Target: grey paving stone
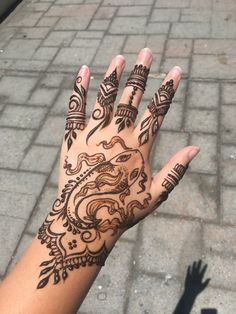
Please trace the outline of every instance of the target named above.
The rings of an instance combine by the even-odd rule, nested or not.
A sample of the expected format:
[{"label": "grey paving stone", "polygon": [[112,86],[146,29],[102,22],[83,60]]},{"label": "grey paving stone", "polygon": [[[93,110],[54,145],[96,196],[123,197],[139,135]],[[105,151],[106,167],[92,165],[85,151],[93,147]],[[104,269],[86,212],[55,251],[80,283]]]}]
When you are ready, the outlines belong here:
[{"label": "grey paving stone", "polygon": [[190,6],[196,8],[212,8],[213,2],[213,0],[191,0],[190,2]]},{"label": "grey paving stone", "polygon": [[94,19],[91,23],[89,27],[89,30],[107,30],[109,26],[110,22],[110,20],[103,19],[105,20],[100,19],[96,20]]},{"label": "grey paving stone", "polygon": [[[103,66],[107,67],[110,62],[115,55],[120,54],[121,49],[123,45],[125,38],[125,36],[112,36],[106,35],[108,36],[105,36],[97,52],[96,56],[94,60],[93,65],[98,66]],[[104,51],[106,51],[106,52],[104,56]]]},{"label": "grey paving stone", "polygon": [[20,166],[20,168],[26,170],[44,172],[48,173],[50,171],[55,159],[58,152],[58,148],[52,147],[38,146],[32,145],[30,149],[24,158]]},{"label": "grey paving stone", "polygon": [[221,12],[216,12],[212,15],[211,32],[212,37],[219,38],[235,38],[236,34],[236,25],[235,21],[232,17],[232,15],[231,11],[223,11]]},{"label": "grey paving stone", "polygon": [[9,126],[9,121],[12,127],[33,128],[38,128],[40,124],[46,113],[46,112],[44,108],[33,108],[28,106],[12,105],[7,105],[4,109],[1,116],[0,117],[0,125],[5,126]]},{"label": "grey paving stone", "polygon": [[189,86],[188,95],[188,106],[190,107],[209,108],[209,109],[218,107],[219,99],[219,87],[218,83],[204,82],[198,81],[200,82],[190,82]]},{"label": "grey paving stone", "polygon": [[198,155],[197,157],[191,165],[191,170],[201,173],[203,172],[207,173],[216,174],[217,170],[217,138],[215,135],[203,134],[202,135],[198,134],[193,134],[191,137],[191,145],[194,145],[200,147],[201,151]]},{"label": "grey paving stone", "polygon": [[187,74],[188,73],[189,63],[189,59],[187,58],[166,58],[161,67],[161,70],[164,72],[168,73],[172,68],[173,67],[177,65],[180,66],[183,72],[183,74]]},{"label": "grey paving stone", "polygon": [[174,2],[171,0],[156,0],[155,6],[158,7],[171,8],[175,7],[173,8],[181,8],[188,7],[190,3],[190,1],[188,0],[175,0]]},{"label": "grey paving stone", "polygon": [[221,148],[221,169],[222,179],[222,183],[227,185],[236,185],[236,146],[230,146],[222,145]]},{"label": "grey paving stone", "polygon": [[27,27],[31,27],[35,26],[41,16],[42,16],[43,12],[31,12],[29,15],[29,12],[22,10],[21,11],[11,17],[11,19],[8,23],[8,26],[12,26],[21,27],[19,26]]},{"label": "grey paving stone", "polygon": [[116,11],[116,7],[108,6],[102,6],[104,7],[99,7],[99,8],[96,13],[94,17],[96,19],[111,19],[114,15]]},{"label": "grey paving stone", "polygon": [[180,38],[206,38],[210,36],[210,23],[193,23],[189,22],[179,23],[177,22],[172,24],[170,35],[171,37]]},{"label": "grey paving stone", "polygon": [[57,189],[50,187],[46,187],[43,193],[40,198],[35,211],[30,220],[30,222],[27,228],[27,231],[33,233],[37,233],[39,227],[41,226],[45,219],[47,215],[50,211],[54,202],[57,197]]},{"label": "grey paving stone", "polygon": [[94,48],[98,48],[100,44],[101,40],[99,39],[94,39],[88,38],[89,39],[80,38],[76,38],[72,41],[71,46],[72,47],[79,47]]},{"label": "grey paving stone", "polygon": [[[37,81],[37,78],[30,77],[22,77],[6,76],[1,79],[0,84],[0,98],[9,102],[21,104],[24,104],[29,96]],[[13,93],[12,90],[12,86],[17,86],[17,93]]]},{"label": "grey paving stone", "polygon": [[57,65],[58,66],[62,65],[65,66],[69,65],[70,66],[77,66],[85,64],[89,65],[92,60],[92,59],[96,52],[96,48],[79,48],[81,49],[75,48],[61,48],[59,52],[53,62],[53,64]]},{"label": "grey paving stone", "polygon": [[124,243],[118,242],[112,252],[108,258],[106,262],[106,266],[102,269],[89,292],[85,300],[80,309],[79,313],[95,313],[99,314],[122,313],[123,311],[122,309],[124,301],[126,297],[126,292],[127,286],[129,279],[129,267],[131,260],[131,254],[133,245],[129,243]]},{"label": "grey paving stone", "polygon": [[235,242],[236,233],[236,229],[233,227],[222,226],[210,224],[205,224],[203,228],[203,238],[205,249],[209,252],[216,253],[229,256],[233,253],[234,254],[236,254],[236,248],[234,244]]},{"label": "grey paving stone", "polygon": [[62,114],[65,116],[68,110],[68,106],[70,97],[72,93],[72,89],[67,89],[69,90],[62,89],[64,90],[61,90],[54,105],[51,109],[51,113]]},{"label": "grey paving stone", "polygon": [[153,168],[156,170],[165,165],[172,156],[174,154],[179,150],[186,146],[187,146],[188,140],[188,136],[186,133],[176,132],[165,131],[161,131],[158,136],[157,142],[157,146],[154,152],[153,153],[155,157],[153,161]]},{"label": "grey paving stone", "polygon": [[73,39],[75,34],[75,31],[54,31],[49,34],[49,35],[44,41],[42,44],[45,46],[55,46],[59,47],[64,46],[69,46]]},{"label": "grey paving stone", "polygon": [[212,133],[217,133],[218,119],[218,115],[217,111],[201,109],[188,109],[186,113],[185,128],[185,130],[192,132],[200,132],[205,133],[203,132]]},{"label": "grey paving stone", "polygon": [[[165,43],[165,36],[161,35],[149,35],[147,39],[146,46],[150,48],[154,54],[161,54],[163,52]],[[143,45],[142,49],[144,47]],[[137,51],[136,52],[137,54]]]},{"label": "grey paving stone", "polygon": [[140,34],[144,33],[146,25],[147,19],[146,17],[128,17],[130,18],[122,17],[118,17],[114,18],[111,25],[109,29],[109,32],[112,34]]},{"label": "grey paving stone", "polygon": [[25,60],[21,59],[23,60],[16,60],[8,67],[11,69],[15,71],[26,71],[29,73],[33,71],[46,71],[47,67],[48,67],[49,61],[47,60]]},{"label": "grey paving stone", "polygon": [[222,199],[221,203],[221,207],[223,219],[223,221],[228,223],[235,224],[236,222],[236,204],[235,191],[235,187],[230,187],[222,186],[221,189],[221,195]]},{"label": "grey paving stone", "polygon": [[153,23],[149,23],[145,29],[145,33],[148,34],[168,34],[170,26],[170,24],[166,22],[151,22]]},{"label": "grey paving stone", "polygon": [[191,71],[191,76],[196,78],[200,78],[223,79],[234,79],[235,77],[236,68],[235,57],[226,55],[205,55],[203,59],[201,55],[193,55],[193,61]]},{"label": "grey paving stone", "polygon": [[[221,289],[215,289],[210,287],[206,287],[208,288],[204,290],[204,292],[200,294],[197,298],[192,310],[192,314],[199,314],[202,309],[209,309],[209,308],[213,309],[217,309],[217,313],[223,314],[234,313],[236,310],[236,301],[235,303],[236,293],[233,291],[229,291]],[[218,274],[214,274],[215,277]]]},{"label": "grey paving stone", "polygon": [[38,47],[40,43],[40,41],[35,39],[36,40],[29,40],[23,39],[25,40],[17,39],[12,39],[5,49],[4,48],[4,52],[0,54],[0,58],[19,59],[28,59],[32,57]]},{"label": "grey paving stone", "polygon": [[44,27],[51,27],[55,25],[59,18],[57,17],[47,17],[43,16],[39,21],[37,24],[37,26]]},{"label": "grey paving stone", "polygon": [[3,275],[6,270],[7,266],[10,261],[12,257],[12,255],[23,231],[26,223],[26,221],[22,219],[5,216],[1,216],[0,223],[0,244],[2,252],[1,254],[0,265],[0,273]]},{"label": "grey paving stone", "polygon": [[12,38],[17,32],[18,29],[13,27],[8,27],[6,24],[5,27],[1,27],[0,36],[0,40],[2,41],[6,41],[6,42]]},{"label": "grey paving stone", "polygon": [[61,84],[64,78],[64,75],[60,74],[52,73],[45,73],[45,74],[40,82],[40,86],[43,87],[59,87]]},{"label": "grey paving stone", "polygon": [[38,88],[33,92],[31,97],[29,98],[28,103],[32,105],[37,105],[50,107],[52,104],[57,94],[58,90],[55,88],[46,88],[40,87],[42,88]]},{"label": "grey paving stone", "polygon": [[0,191],[1,204],[0,209],[0,215],[3,216],[9,216],[14,218],[18,218],[26,220],[28,219],[34,206],[36,202],[36,198],[35,195],[31,195],[23,193],[3,191]]},{"label": "grey paving stone", "polygon": [[[126,240],[135,241],[136,239],[137,238],[139,225],[138,224],[134,226],[123,233],[120,239],[122,240]],[[136,262],[134,261],[133,261],[134,263]]]},{"label": "grey paving stone", "polygon": [[167,9],[158,9],[160,8],[152,10],[151,18],[150,21],[161,22],[174,22],[179,20],[180,12],[180,10],[176,9],[171,9],[173,8]]},{"label": "grey paving stone", "polygon": [[217,209],[216,192],[217,186],[216,181],[216,177],[212,176],[197,174],[193,174],[187,172],[181,182],[179,187],[176,187],[169,197],[167,201],[165,202],[158,208],[154,214],[158,216],[158,212],[182,216],[197,217],[206,220],[217,220]]},{"label": "grey paving stone", "polygon": [[179,294],[180,288],[180,283],[176,279],[172,279],[167,282],[158,278],[146,276],[141,274],[135,279],[133,284],[129,301],[127,313],[129,314],[138,313],[172,313],[178,301]]},{"label": "grey paving stone", "polygon": [[48,33],[50,29],[49,27],[28,27],[26,28],[20,28],[18,32],[14,37],[14,38],[23,39],[21,38],[34,39],[41,39],[45,38]]},{"label": "grey paving stone", "polygon": [[87,18],[87,19],[92,17],[96,10],[97,6],[96,4],[90,4],[82,5],[78,4],[78,5],[71,4],[67,4],[63,5],[64,6],[53,4],[50,8],[46,13],[45,15],[48,16],[70,17],[79,17],[82,19]]},{"label": "grey paving stone", "polygon": [[221,39],[198,39],[194,41],[194,53],[199,54],[218,54],[227,55],[227,54],[231,55],[235,55],[236,44],[235,40],[233,40],[227,39],[229,40]]},{"label": "grey paving stone", "polygon": [[59,145],[61,144],[64,133],[65,121],[64,117],[57,117],[49,116],[42,127],[37,138],[35,142],[38,144],[55,145]]},{"label": "grey paving stone", "polygon": [[236,100],[236,84],[230,83],[226,84],[223,84],[222,93],[222,100],[223,104],[227,105],[228,104],[234,104],[235,106]]},{"label": "grey paving stone", "polygon": [[57,160],[54,166],[51,174],[49,178],[49,184],[50,184],[56,187],[58,186],[59,173],[59,169],[60,159],[58,155]]},{"label": "grey paving stone", "polygon": [[144,47],[146,46],[147,36],[143,35],[132,35],[128,36],[128,37],[124,47],[124,52],[127,53],[136,53]]},{"label": "grey paving stone", "polygon": [[141,5],[143,6],[133,6],[131,7],[127,6],[123,6],[119,7],[117,14],[117,16],[133,16],[131,17],[138,16],[148,16],[151,10],[151,6],[147,6]]},{"label": "grey paving stone", "polygon": [[221,133],[223,143],[234,143],[235,141],[236,135],[235,120],[236,114],[236,110],[235,105],[232,105],[228,106],[222,106],[221,123],[221,128],[222,126]]},{"label": "grey paving stone", "polygon": [[169,39],[167,42],[165,54],[166,57],[179,57],[177,58],[185,57],[189,57],[191,53],[192,47],[192,40],[190,39]]},{"label": "grey paving stone", "polygon": [[78,31],[76,34],[76,38],[95,38],[99,39],[103,38],[104,34],[104,32],[102,31]]},{"label": "grey paving stone", "polygon": [[35,53],[32,58],[38,60],[52,60],[56,54],[58,50],[58,48],[54,47],[40,47]]},{"label": "grey paving stone", "polygon": [[199,9],[187,8],[188,9],[183,9],[181,12],[181,19],[179,19],[183,22],[211,22],[212,11],[209,9],[208,11],[207,9],[203,10],[200,11]]},{"label": "grey paving stone", "polygon": [[181,103],[173,102],[169,111],[168,110],[168,114],[166,115],[161,127],[162,130],[168,130],[181,131],[182,127],[183,113],[183,103]]},{"label": "grey paving stone", "polygon": [[143,224],[143,241],[139,250],[138,262],[141,270],[158,273],[167,274],[171,276],[185,274],[188,265],[192,263],[192,261],[199,258],[201,253],[200,238],[200,224],[197,222],[184,221],[183,219],[174,219],[147,217]]},{"label": "grey paving stone", "polygon": [[8,191],[12,193],[22,193],[27,194],[34,195],[38,196],[39,195],[44,184],[46,179],[45,175],[31,173],[25,172],[21,172],[5,170],[0,170],[0,190],[3,191]]},{"label": "grey paving stone", "polygon": [[115,0],[104,0],[103,5],[108,5],[121,6],[136,5],[134,6],[139,5],[149,5],[153,4],[154,1],[152,0],[119,0],[119,2],[118,2]]},{"label": "grey paving stone", "polygon": [[7,128],[2,128],[1,131],[0,144],[1,148],[0,163],[0,167],[11,168],[17,168],[21,160],[24,155],[24,150],[27,148],[31,141],[34,132],[30,130],[18,130]]}]

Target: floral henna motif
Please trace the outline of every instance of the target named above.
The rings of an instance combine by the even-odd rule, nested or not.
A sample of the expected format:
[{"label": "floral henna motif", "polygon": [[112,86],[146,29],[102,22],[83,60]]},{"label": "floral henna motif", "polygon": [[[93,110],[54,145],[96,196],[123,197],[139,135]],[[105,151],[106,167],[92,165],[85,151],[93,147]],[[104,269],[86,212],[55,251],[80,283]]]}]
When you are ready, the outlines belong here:
[{"label": "floral henna motif", "polygon": [[167,175],[167,177],[163,180],[162,185],[165,189],[160,195],[156,204],[155,203],[155,208],[159,207],[160,206],[162,202],[166,201],[168,197],[170,192],[174,189],[176,185],[178,185],[180,180],[181,180],[185,173],[188,167],[186,165],[186,167],[182,165],[177,163],[171,171]]},{"label": "floral henna motif", "polygon": [[[52,210],[39,230],[38,234],[38,238],[50,251],[49,255],[53,258],[41,264],[40,281],[37,288],[44,288],[52,277],[54,284],[56,284],[67,279],[69,271],[85,266],[96,265],[104,265],[106,259],[109,253],[104,234],[110,230],[111,236],[116,234],[119,229],[127,228],[136,223],[135,214],[138,210],[142,210],[148,207],[152,196],[148,193],[145,193],[146,187],[147,176],[144,171],[144,160],[140,151],[136,149],[127,148],[123,140],[115,135],[108,143],[104,141],[100,143],[104,149],[109,150],[117,144],[120,144],[123,150],[110,159],[106,159],[104,154],[101,153],[90,156],[87,153],[83,153],[78,156],[76,167],[73,169],[71,165],[66,167],[66,171],[77,175],[73,180],[69,180],[65,186],[60,197],[54,203]],[[139,186],[142,190],[137,193],[144,193],[140,200],[130,200],[129,196],[137,191]]]},{"label": "floral henna motif", "polygon": [[111,116],[113,109],[113,104],[116,98],[118,90],[119,82],[117,78],[117,69],[116,69],[107,77],[106,77],[100,86],[100,90],[98,93],[97,97],[97,101],[100,106],[100,108],[94,110],[92,116],[94,120],[96,120],[101,121],[88,133],[86,141],[88,142],[88,140],[94,133],[99,127],[103,128],[107,126],[109,124]]},{"label": "floral henna motif", "polygon": [[[154,96],[151,102],[148,106],[148,107],[150,114],[147,118],[142,121],[140,129],[141,133],[138,138],[140,146],[146,144],[151,136],[154,136],[160,128],[160,124],[162,120],[163,116],[165,116],[168,111],[173,98],[175,92],[173,88],[174,83],[173,80],[171,80],[166,82],[166,84],[162,85]],[[159,120],[159,117],[161,117],[161,120]]]},{"label": "floral henna motif", "polygon": [[77,137],[76,130],[83,130],[85,126],[85,121],[86,115],[85,117],[86,95],[86,91],[82,85],[80,85],[82,78],[80,75],[76,80],[74,84],[74,94],[70,97],[69,108],[66,120],[66,127],[65,140],[67,143],[67,149],[69,150],[73,143],[73,142]]},{"label": "floral henna motif", "polygon": [[149,68],[140,64],[141,65],[136,65],[130,74],[130,75],[126,83],[126,86],[130,86],[134,89],[133,90],[130,96],[129,103],[127,104],[119,104],[115,115],[117,118],[115,123],[119,125],[118,129],[118,132],[122,131],[125,127],[130,127],[132,123],[134,123],[137,116],[138,111],[136,107],[132,106],[133,100],[136,93],[138,89],[142,91],[144,93],[149,72]]}]

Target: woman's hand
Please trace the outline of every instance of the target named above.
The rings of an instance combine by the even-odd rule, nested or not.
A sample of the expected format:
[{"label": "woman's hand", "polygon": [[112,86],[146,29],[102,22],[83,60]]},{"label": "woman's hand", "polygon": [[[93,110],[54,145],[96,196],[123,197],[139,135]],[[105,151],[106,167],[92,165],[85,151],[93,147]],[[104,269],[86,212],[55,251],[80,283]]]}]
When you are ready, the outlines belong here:
[{"label": "woman's hand", "polygon": [[89,85],[90,72],[88,67],[83,66],[77,76],[74,86],[74,90],[70,99],[64,139],[62,146],[59,186],[59,194],[50,213],[39,230],[38,237],[43,245],[47,246],[50,257],[42,262],[38,288],[43,288],[49,283],[55,284],[66,280],[72,270],[93,265],[103,265],[115,242],[123,232],[145,217],[167,199],[169,194],[179,182],[186,170],[190,161],[194,158],[199,151],[197,147],[186,147],[175,155],[162,170],[153,177],[150,170],[149,157],[152,146],[181,78],[181,70],[175,66],[167,75],[161,87],[157,91],[140,120],[135,127],[135,121],[142,96],[145,90],[148,75],[152,60],[152,52],[146,47],[140,53],[137,59],[136,64],[127,81],[126,86],[119,102],[114,106],[120,79],[126,62],[122,56],[118,56],[113,59],[101,84],[92,115],[89,120],[86,120],[86,97]]}]

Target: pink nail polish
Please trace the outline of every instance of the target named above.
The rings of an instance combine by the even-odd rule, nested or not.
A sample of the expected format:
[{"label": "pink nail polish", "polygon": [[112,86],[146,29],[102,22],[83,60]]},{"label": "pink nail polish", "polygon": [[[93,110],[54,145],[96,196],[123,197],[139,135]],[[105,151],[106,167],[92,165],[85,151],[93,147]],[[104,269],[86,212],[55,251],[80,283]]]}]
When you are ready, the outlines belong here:
[{"label": "pink nail polish", "polygon": [[80,76],[82,76],[86,74],[88,70],[88,66],[84,65],[83,65],[80,70],[79,73]]}]

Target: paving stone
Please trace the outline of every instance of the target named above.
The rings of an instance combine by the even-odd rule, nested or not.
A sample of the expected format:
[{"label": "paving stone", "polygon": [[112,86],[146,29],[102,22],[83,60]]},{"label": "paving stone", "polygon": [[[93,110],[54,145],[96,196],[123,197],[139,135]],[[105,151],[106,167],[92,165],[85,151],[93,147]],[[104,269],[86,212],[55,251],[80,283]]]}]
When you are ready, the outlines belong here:
[{"label": "paving stone", "polygon": [[27,220],[29,217],[34,206],[36,202],[36,198],[35,195],[31,195],[23,193],[14,192],[14,193],[6,191],[0,191],[1,202],[0,211],[0,216],[6,216]]},{"label": "paving stone", "polygon": [[169,8],[171,9],[156,9],[152,10],[151,21],[160,22],[174,22],[179,20],[180,12],[181,11],[177,9],[173,9]]},{"label": "paving stone", "polygon": [[207,9],[203,10],[188,8],[187,9],[183,9],[181,12],[181,19],[179,19],[183,22],[211,22],[211,19],[212,11]]},{"label": "paving stone", "polygon": [[152,0],[119,0],[119,2],[118,2],[115,0],[104,0],[103,5],[111,5],[122,6],[135,5],[133,6],[142,5],[149,5],[153,4],[154,1]]},{"label": "paving stone", "polygon": [[58,148],[52,147],[38,146],[32,145],[30,149],[24,158],[20,166],[20,168],[26,170],[42,172],[46,172],[46,173],[50,172],[52,166],[55,160],[56,156],[58,152]]},{"label": "paving stone", "polygon": [[76,38],[76,40],[75,38],[71,44],[71,47],[79,47],[94,48],[98,48],[100,44],[100,39],[95,39],[87,38],[89,39],[80,38]]},{"label": "paving stone", "polygon": [[222,145],[221,148],[221,167],[222,183],[228,185],[236,185],[236,146],[230,146]]},{"label": "paving stone", "polygon": [[61,48],[59,52],[53,62],[54,65],[61,66],[59,65],[67,66],[67,65],[75,67],[80,65],[85,64],[89,65],[92,60],[93,56],[95,55],[96,49],[97,48],[79,48],[81,49],[75,48]]},{"label": "paving stone", "polygon": [[110,22],[109,20],[105,20],[100,19],[96,20],[93,20],[90,25],[89,28],[91,30],[107,30],[109,26]]},{"label": "paving stone", "polygon": [[33,131],[27,130],[18,130],[7,128],[2,128],[1,131],[0,144],[1,148],[0,163],[0,167],[11,168],[17,168],[21,160],[24,155],[24,150],[27,148],[31,141],[33,135]]},{"label": "paving stone", "polygon": [[46,46],[69,46],[72,41],[73,37],[74,39],[75,32],[73,31],[54,31],[49,34],[49,36],[44,40],[43,45]]},{"label": "paving stone", "polygon": [[[208,286],[206,290],[197,297],[196,301],[193,306],[192,313],[193,314],[199,314],[202,309],[216,309],[217,313],[223,314],[234,313],[236,310],[236,301],[235,303],[236,293],[234,292],[221,289],[216,289],[209,287]],[[215,277],[218,274],[214,274]],[[212,313],[214,313],[213,310]]]},{"label": "paving stone", "polygon": [[[163,52],[165,43],[165,37],[162,35],[149,35],[147,39],[146,46],[150,48],[154,54],[161,54]],[[137,51],[136,52],[137,54]]]},{"label": "paving stone", "polygon": [[140,50],[146,46],[147,37],[143,35],[132,35],[128,36],[128,37],[124,47],[124,52],[127,53],[136,53]]},{"label": "paving stone", "polygon": [[[61,145],[63,134],[64,136],[65,119],[64,117],[57,117],[49,116],[42,127],[37,138],[36,137],[36,142],[37,144],[56,145]],[[48,136],[51,134],[53,136]]]},{"label": "paving stone", "polygon": [[5,41],[7,42],[9,40],[16,34],[18,29],[13,27],[8,27],[6,24],[5,27],[1,27],[0,35],[0,39],[1,41]]},{"label": "paving stone", "polygon": [[109,29],[109,32],[112,34],[140,34],[144,33],[144,32],[146,25],[147,18],[145,17],[129,17],[128,19],[125,17],[117,17],[115,18],[114,18],[111,25]]},{"label": "paving stone", "polygon": [[222,106],[221,121],[221,127],[222,125],[221,134],[223,143],[233,143],[235,142],[236,134],[235,122],[236,110],[235,105],[229,105],[227,106]]},{"label": "paving stone", "polygon": [[29,100],[28,101],[29,104],[38,106],[37,105],[50,107],[54,100],[57,94],[58,90],[55,88],[37,88],[33,93]]},{"label": "paving stone", "polygon": [[58,48],[54,47],[40,47],[35,53],[32,58],[38,60],[52,60],[56,54],[58,50]]},{"label": "paving stone", "polygon": [[88,19],[86,20],[91,19],[91,18],[95,12],[97,7],[97,5],[93,4],[79,5],[81,4],[76,5],[72,4],[66,4],[62,6],[60,5],[52,5],[45,15],[48,16],[70,17],[77,17],[81,18],[82,21]]},{"label": "paving stone", "polygon": [[63,114],[65,116],[68,110],[68,106],[70,97],[72,93],[72,89],[66,90],[62,89],[64,90],[61,90],[54,105],[51,110],[52,113],[61,114]]},{"label": "paving stone", "polygon": [[54,202],[57,197],[57,189],[49,187],[46,187],[46,188],[41,196],[37,205],[35,211],[30,220],[30,222],[27,228],[27,231],[36,234],[38,230],[39,227],[41,226],[45,219],[47,215],[50,211]]},{"label": "paving stone", "polygon": [[10,122],[12,127],[33,128],[37,128],[42,120],[46,113],[45,109],[41,108],[34,108],[27,106],[28,107],[24,106],[7,105],[4,109],[2,114],[0,117],[0,125],[7,126],[9,126],[9,120]]},{"label": "paving stone", "polygon": [[228,104],[234,104],[235,106],[236,100],[236,84],[229,83],[227,84],[223,84],[222,93],[222,100],[223,104],[227,105]]},{"label": "paving stone", "polygon": [[62,17],[58,22],[55,27],[56,30],[82,30],[86,29],[89,24],[90,20],[91,20],[91,16],[86,16],[86,15],[83,17]]},{"label": "paving stone", "polygon": [[56,4],[79,4],[85,2],[82,0],[69,0],[71,1],[65,0],[56,0]]},{"label": "paving stone", "polygon": [[29,73],[33,71],[46,71],[47,67],[48,67],[49,61],[47,60],[25,60],[21,59],[23,60],[16,60],[8,67],[11,69],[15,71],[26,71]]},{"label": "paving stone", "polygon": [[37,24],[37,26],[44,27],[51,27],[55,25],[59,18],[57,17],[45,17],[43,16],[39,21]]},{"label": "paving stone", "polygon": [[49,183],[55,187],[57,187],[58,186],[59,172],[60,159],[58,155],[57,160],[54,166],[49,179]]},{"label": "paving stone", "polygon": [[126,6],[122,6],[118,8],[117,16],[132,16],[130,17],[139,16],[148,16],[151,10],[151,6],[131,6],[133,7]]},{"label": "paving stone", "polygon": [[102,6],[104,7],[99,7],[99,8],[96,13],[94,17],[96,19],[111,19],[114,15],[116,11],[116,7],[107,6],[107,7]]},{"label": "paving stone", "polygon": [[158,7],[164,7],[169,8],[167,7],[174,8],[172,7],[181,8],[188,7],[190,3],[190,1],[188,0],[175,0],[174,2],[171,0],[156,0],[155,6]]},{"label": "paving stone", "polygon": [[215,110],[218,106],[219,100],[219,87],[218,83],[204,82],[198,81],[200,82],[190,82],[189,86],[188,97],[188,106],[190,107],[207,108],[211,109],[215,108]]},{"label": "paving stone", "polygon": [[236,249],[234,244],[235,242],[236,233],[236,229],[233,227],[222,226],[210,224],[205,224],[203,228],[203,238],[205,249],[209,252],[216,253],[229,256],[233,253],[234,254],[236,254]]},{"label": "paving stone", "polygon": [[138,262],[140,266],[140,270],[144,270],[149,272],[162,273],[172,276],[183,274],[185,274],[187,266],[200,257],[201,248],[200,247],[200,224],[196,222],[188,222],[181,219],[172,219],[148,217],[143,224],[143,242],[140,247],[139,251]]},{"label": "paving stone", "polygon": [[[110,62],[115,55],[120,54],[120,51],[123,45],[125,38],[125,36],[107,36],[109,35],[105,36],[97,52],[96,56],[94,60],[93,65],[98,66],[105,66],[107,67]],[[104,56],[104,51],[106,51],[106,53]]]},{"label": "paving stone", "polygon": [[38,196],[45,182],[46,178],[44,175],[25,172],[19,172],[7,170],[0,170],[0,190],[3,191],[7,191],[15,193],[23,193],[33,195],[31,194]]},{"label": "paving stone", "polygon": [[193,174],[187,172],[181,182],[179,187],[176,187],[169,197],[167,201],[162,204],[156,211],[154,214],[158,216],[158,212],[182,216],[197,217],[206,220],[213,220],[217,219],[217,214],[216,189],[217,191],[216,177],[212,176],[197,174]]},{"label": "paving stone", "polygon": [[45,74],[40,82],[40,86],[43,87],[59,87],[61,84],[64,78],[64,75],[60,74],[52,73],[45,73]]},{"label": "paving stone", "polygon": [[231,11],[223,11],[221,12],[216,12],[212,15],[211,32],[211,37],[220,38],[224,38],[222,39],[229,38],[235,38],[236,34],[236,23]]},{"label": "paving stone", "polygon": [[148,34],[167,34],[169,32],[170,24],[165,22],[151,22],[153,23],[149,23],[145,29],[145,33]]},{"label": "paving stone", "polygon": [[212,8],[213,2],[213,0],[191,0],[190,2],[190,6],[196,8]]},{"label": "paving stone", "polygon": [[221,39],[198,39],[194,41],[194,53],[198,54],[221,55],[219,54],[225,55],[229,54],[230,55],[235,55],[236,45],[236,41],[228,39],[229,40]]},{"label": "paving stone", "polygon": [[221,205],[222,211],[223,221],[228,223],[235,224],[236,222],[236,204],[235,191],[235,187],[228,187],[222,186],[221,191],[222,201]]},{"label": "paving stone", "polygon": [[34,39],[42,39],[46,37],[50,29],[51,28],[45,27],[31,27],[33,28],[28,27],[26,28],[20,28],[18,32],[14,37],[14,38],[23,39],[21,38]]},{"label": "paving stone", "polygon": [[183,113],[183,103],[181,103],[173,102],[169,111],[168,110],[168,114],[166,115],[161,127],[162,130],[170,130],[181,131],[182,127]]},{"label": "paving stone", "polygon": [[129,301],[127,313],[129,314],[138,313],[172,313],[178,301],[179,293],[180,289],[180,285],[176,279],[171,279],[167,284],[165,281],[155,277],[151,277],[146,275],[141,274],[135,279],[133,284]]},{"label": "paving stone", "polygon": [[217,170],[217,139],[215,135],[203,134],[202,135],[198,134],[193,134],[191,137],[191,145],[194,145],[200,147],[201,151],[197,157],[191,165],[191,170],[201,173],[208,173],[215,174]]},{"label": "paving stone", "polygon": [[103,38],[104,34],[104,32],[102,31],[78,31],[76,34],[76,38],[95,38],[99,39]]},{"label": "paving stone", "polygon": [[217,111],[213,110],[194,109],[190,109],[186,111],[185,130],[192,132],[200,132],[205,133],[203,132],[212,133],[217,133],[218,118],[216,117],[218,116]]},{"label": "paving stone", "polygon": [[191,72],[191,76],[194,77],[200,78],[223,79],[231,79],[235,78],[236,65],[235,62],[235,57],[224,55],[219,55],[215,56],[211,55],[205,55],[203,59],[201,55],[193,55],[193,60]]},{"label": "paving stone", "polygon": [[166,57],[180,57],[178,58],[185,57],[189,57],[191,53],[192,47],[192,40],[188,39],[169,39],[167,42],[165,54]]},{"label": "paving stone", "polygon": [[21,27],[19,26],[27,27],[31,27],[35,26],[41,16],[42,16],[43,12],[31,12],[29,15],[29,12],[21,10],[16,14],[12,16],[10,21],[8,24],[8,26],[12,26]]},{"label": "paving stone", "polygon": [[0,58],[19,59],[28,59],[32,57],[38,47],[40,43],[40,41],[38,40],[29,40],[13,39],[15,40],[11,40],[10,42],[4,50],[4,52],[0,54]]},{"label": "paving stone", "polygon": [[176,132],[164,131],[160,131],[159,135],[158,136],[157,147],[154,152],[155,158],[153,162],[153,168],[156,170],[165,165],[172,156],[174,154],[179,150],[187,146],[188,140],[188,136],[186,133]]},{"label": "paving stone", "polygon": [[30,12],[30,11],[33,12],[41,11],[43,12],[48,10],[51,5],[50,3],[30,3],[28,4],[27,5],[26,10]]},{"label": "paving stone", "polygon": [[[129,280],[129,266],[131,255],[133,245],[129,243],[118,242],[115,246],[112,252],[108,258],[106,262],[106,266],[101,270],[98,276],[88,294],[80,309],[80,313],[86,313],[90,314],[94,313],[101,314],[119,313],[123,312],[122,308],[126,295],[126,291]],[[118,275],[122,273],[122,276]]]},{"label": "paving stone", "polygon": [[171,29],[170,35],[171,37],[180,38],[206,38],[210,36],[210,24],[208,23],[197,23],[185,22],[183,23],[173,23]]},{"label": "paving stone", "polygon": [[26,222],[26,221],[22,219],[5,216],[1,216],[0,223],[0,244],[2,252],[1,251],[0,268],[0,273],[3,274],[6,270],[7,266],[11,259],[16,246],[24,229]]},{"label": "paving stone", "polygon": [[161,70],[164,72],[168,73],[171,69],[173,67],[177,65],[180,66],[183,72],[183,74],[187,74],[188,73],[189,63],[189,59],[187,58],[166,58],[161,67]]}]

